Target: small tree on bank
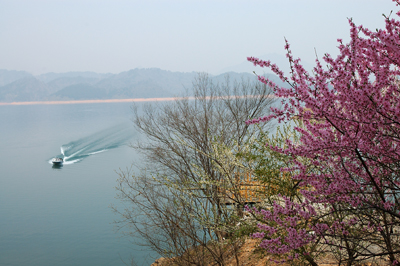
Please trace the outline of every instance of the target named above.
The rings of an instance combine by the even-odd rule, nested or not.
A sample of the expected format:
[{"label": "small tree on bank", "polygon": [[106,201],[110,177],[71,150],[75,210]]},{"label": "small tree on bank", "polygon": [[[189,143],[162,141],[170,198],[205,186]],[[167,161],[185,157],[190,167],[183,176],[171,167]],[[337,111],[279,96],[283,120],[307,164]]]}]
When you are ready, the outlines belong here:
[{"label": "small tree on bank", "polygon": [[[262,67],[268,67],[284,81],[290,84],[291,89],[278,87],[266,78],[259,76],[261,82],[274,87],[275,95],[284,99],[283,109],[273,109],[273,114],[262,118],[249,120],[247,124],[264,122],[275,118],[280,122],[289,120],[295,117],[302,119],[305,128],[294,128],[302,135],[298,144],[288,140],[288,147],[284,149],[278,147],[274,150],[292,157],[294,166],[285,170],[294,173],[293,179],[300,181],[301,187],[312,187],[301,192],[305,199],[302,205],[287,199],[283,206],[278,204],[271,210],[262,210],[258,213],[264,222],[260,225],[261,231],[254,236],[263,239],[261,246],[270,253],[283,255],[285,259],[292,260],[301,257],[305,258],[310,264],[317,265],[316,261],[303,251],[304,247],[322,239],[340,264],[350,265],[369,259],[387,260],[392,265],[398,265],[400,258],[400,89],[398,80],[400,63],[400,21],[385,16],[386,28],[374,31],[355,25],[350,19],[351,39],[350,44],[343,44],[342,40],[338,40],[340,54],[335,60],[327,53],[323,58],[327,65],[325,69],[318,59],[312,75],[303,69],[299,59],[293,59],[288,42],[285,46],[291,66],[290,76],[286,77],[278,67],[270,62],[251,57],[247,60]],[[297,223],[301,220],[309,221],[307,228],[299,228]],[[312,171],[300,158],[307,158],[313,167]],[[276,230],[286,230],[285,234],[279,236],[275,234]]]},{"label": "small tree on bank", "polygon": [[[175,263],[182,265],[203,265],[210,259],[220,265],[224,265],[226,256],[230,254],[236,255],[240,240],[228,242],[225,227],[233,223],[237,216],[235,209],[228,208],[221,194],[221,184],[236,181],[215,168],[216,159],[212,155],[215,151],[213,143],[216,139],[227,146],[240,145],[248,139],[257,134],[258,130],[244,123],[249,117],[258,116],[267,111],[275,100],[271,95],[271,90],[269,86],[253,81],[244,80],[231,83],[228,78],[223,84],[214,84],[207,75],[202,74],[193,82],[193,97],[174,101],[168,104],[145,107],[142,113],[135,109],[134,123],[139,132],[145,136],[147,141],[133,146],[143,155],[144,161],[137,167],[141,170],[140,174],[129,171],[121,172],[117,189],[122,200],[128,203],[126,210],[121,212],[124,219],[121,224],[129,227],[128,233],[141,238],[142,243],[150,247],[162,256],[170,258],[175,257]],[[245,202],[237,202],[243,206]]]}]

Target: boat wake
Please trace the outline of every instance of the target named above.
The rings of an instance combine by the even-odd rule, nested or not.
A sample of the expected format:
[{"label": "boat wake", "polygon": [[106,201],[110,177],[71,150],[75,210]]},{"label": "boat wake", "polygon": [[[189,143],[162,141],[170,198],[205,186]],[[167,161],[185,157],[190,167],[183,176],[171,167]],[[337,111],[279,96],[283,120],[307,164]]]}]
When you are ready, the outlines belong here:
[{"label": "boat wake", "polygon": [[[63,165],[67,165],[77,163],[92,155],[98,154],[113,149],[117,148],[128,143],[128,141],[132,136],[132,131],[130,127],[124,126],[116,126],[101,131],[75,141],[70,142],[61,146],[61,154],[53,157],[58,157],[63,159]],[[50,165],[52,162],[52,158],[49,161]]]}]

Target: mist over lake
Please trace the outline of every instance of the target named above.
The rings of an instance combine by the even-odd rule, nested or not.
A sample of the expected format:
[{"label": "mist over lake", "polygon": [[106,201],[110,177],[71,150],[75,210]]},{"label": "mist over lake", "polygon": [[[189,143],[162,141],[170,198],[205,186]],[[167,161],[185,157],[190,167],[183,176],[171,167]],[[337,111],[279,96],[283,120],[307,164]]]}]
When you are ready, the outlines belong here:
[{"label": "mist over lake", "polygon": [[[138,265],[150,265],[154,259],[144,260],[150,253],[133,244],[119,232],[115,232],[113,221],[119,219],[118,215],[114,214],[109,205],[123,206],[116,198],[115,182],[118,177],[115,171],[129,167],[133,161],[138,159],[134,150],[128,146],[130,142],[137,140],[139,136],[135,131],[131,120],[131,103],[98,103],[94,104],[5,106],[0,106],[0,222],[0,265],[126,265],[133,256]],[[58,156],[63,156],[66,163],[61,167],[54,167],[49,160]]]}]

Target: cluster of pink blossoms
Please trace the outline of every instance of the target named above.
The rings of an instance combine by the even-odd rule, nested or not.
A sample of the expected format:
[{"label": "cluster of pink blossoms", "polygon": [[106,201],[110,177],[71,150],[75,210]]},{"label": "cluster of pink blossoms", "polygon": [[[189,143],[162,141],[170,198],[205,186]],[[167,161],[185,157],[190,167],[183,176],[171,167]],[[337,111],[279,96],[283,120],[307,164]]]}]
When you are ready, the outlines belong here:
[{"label": "cluster of pink blossoms", "polygon": [[[294,174],[294,178],[301,181],[301,186],[308,188],[301,191],[305,204],[296,204],[286,199],[284,206],[277,204],[270,210],[259,211],[251,210],[254,214],[262,216],[263,222],[259,226],[260,232],[252,236],[263,239],[261,246],[271,253],[278,254],[301,254],[301,249],[319,239],[326,237],[326,242],[338,248],[347,248],[349,260],[356,256],[367,258],[375,256],[368,245],[355,244],[359,237],[359,232],[355,228],[369,232],[373,242],[382,237],[381,251],[376,256],[387,256],[393,265],[397,264],[400,252],[400,237],[396,231],[400,226],[400,28],[400,21],[385,16],[386,28],[373,31],[356,25],[349,19],[351,41],[346,45],[338,38],[340,55],[334,59],[327,53],[323,58],[328,67],[324,68],[318,59],[312,75],[308,73],[301,64],[300,59],[294,59],[287,40],[285,46],[291,67],[290,77],[286,77],[278,67],[270,62],[251,57],[247,60],[257,66],[270,68],[281,80],[290,84],[290,88],[279,87],[263,76],[257,76],[260,81],[274,88],[275,95],[283,99],[283,108],[272,108],[272,115],[248,120],[246,124],[253,124],[276,119],[280,122],[296,118],[303,120],[304,126],[295,128],[301,135],[300,143],[293,143],[289,140],[287,150],[276,147],[276,151],[291,155],[293,159],[293,167],[286,169]],[[306,227],[299,228],[300,220],[311,221]],[[285,230],[284,237],[275,235],[278,230]],[[351,251],[344,239],[355,246]],[[376,238],[375,234],[378,227],[382,233]],[[307,158],[307,164],[303,163],[299,158]],[[393,0],[398,6],[399,0]],[[400,11],[396,13],[400,17]]]}]

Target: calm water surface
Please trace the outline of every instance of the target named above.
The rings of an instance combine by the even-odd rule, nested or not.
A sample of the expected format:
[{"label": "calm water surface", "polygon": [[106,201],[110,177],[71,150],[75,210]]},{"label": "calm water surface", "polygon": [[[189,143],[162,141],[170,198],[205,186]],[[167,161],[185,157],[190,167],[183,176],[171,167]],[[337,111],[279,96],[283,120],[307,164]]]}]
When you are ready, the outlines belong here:
[{"label": "calm water surface", "polygon": [[[133,161],[138,159],[137,154],[126,145],[138,139],[138,134],[134,131],[131,119],[132,114],[130,108],[131,104],[123,103],[94,104],[10,106],[0,106],[0,265],[126,265],[133,256],[139,266],[152,264],[152,258],[144,260],[151,253],[131,244],[129,239],[121,237],[121,233],[115,231],[113,221],[119,218],[110,208],[110,204],[122,206],[116,198],[116,170],[130,166]],[[60,168],[53,168],[49,160],[54,157],[64,155],[67,163]]]}]

